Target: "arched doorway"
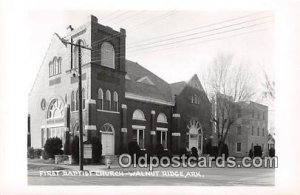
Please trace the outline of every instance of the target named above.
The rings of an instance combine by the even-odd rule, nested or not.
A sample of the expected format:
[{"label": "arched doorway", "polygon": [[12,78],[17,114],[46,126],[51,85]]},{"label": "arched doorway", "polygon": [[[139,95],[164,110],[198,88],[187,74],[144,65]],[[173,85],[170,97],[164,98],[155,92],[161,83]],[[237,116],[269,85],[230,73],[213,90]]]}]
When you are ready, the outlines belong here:
[{"label": "arched doorway", "polygon": [[188,145],[189,149],[196,147],[198,149],[198,153],[201,154],[202,154],[203,146],[203,134],[201,124],[196,120],[190,120],[187,126],[188,130],[188,138],[189,136]]},{"label": "arched doorway", "polygon": [[114,129],[112,125],[108,123],[107,123],[103,125],[100,131],[101,133],[102,153],[102,155],[114,155]]}]

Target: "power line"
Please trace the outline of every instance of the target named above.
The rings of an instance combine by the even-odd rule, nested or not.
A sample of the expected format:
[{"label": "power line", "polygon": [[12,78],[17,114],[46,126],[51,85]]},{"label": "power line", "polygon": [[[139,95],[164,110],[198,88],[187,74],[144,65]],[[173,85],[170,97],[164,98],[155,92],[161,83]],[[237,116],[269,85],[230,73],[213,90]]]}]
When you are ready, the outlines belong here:
[{"label": "power line", "polygon": [[139,47],[145,45],[151,45],[161,42],[165,42],[167,41],[176,39],[186,37],[195,35],[204,33],[218,30],[225,28],[234,26],[246,23],[255,21],[267,18],[269,18],[272,16],[268,16],[264,17],[258,18],[250,20],[249,20],[242,22],[229,25],[221,27],[211,29],[204,31],[197,32],[189,34],[178,36],[170,38],[157,41],[150,43],[152,42],[148,43],[140,44],[129,47],[127,48],[129,49],[133,47]]},{"label": "power line", "polygon": [[134,43],[143,41],[141,42],[143,42],[159,38],[166,37],[174,35],[183,33],[192,31],[208,27],[213,26],[224,23],[237,20],[250,17],[255,15],[259,15],[259,13],[253,13],[255,14],[250,14],[243,16],[235,18],[232,18],[227,20],[223,20],[215,23],[204,25],[203,25],[193,28],[181,31],[180,31],[173,33],[168,34],[155,37],[151,38],[145,39],[138,41],[132,42]]},{"label": "power line", "polygon": [[[121,36],[119,32],[117,33],[116,33],[110,36],[104,38],[93,43],[91,44],[94,45],[104,40],[107,40],[111,38]],[[170,14],[173,15],[173,14],[168,12],[168,13],[155,17],[156,18],[158,18],[163,16],[167,14],[167,16],[170,16]],[[150,21],[148,20],[145,22],[144,23],[148,23]],[[174,12],[175,10],[171,11],[169,12]],[[143,23],[142,24],[136,25],[139,26],[143,24]],[[134,31],[130,31],[132,32],[136,31],[136,28]],[[153,21],[153,18],[152,19]]]},{"label": "power line", "polygon": [[104,20],[114,15],[120,11],[121,10],[117,10],[109,14],[105,15],[100,19],[103,20]]},{"label": "power line", "polygon": [[[272,21],[267,21],[259,23],[258,23],[246,26],[244,26],[237,28],[231,29],[224,31],[213,33],[208,34],[203,36],[197,37],[193,37],[185,39],[174,41],[172,42],[149,46],[139,48],[135,47],[131,47],[131,49],[132,50],[128,49],[130,51],[134,51],[138,49],[140,50],[144,50],[150,48],[160,47],[168,45],[172,45],[177,43],[184,42],[196,39],[199,39],[216,35],[220,34],[234,31],[244,29],[249,28],[271,22]],[[230,26],[226,26],[218,28],[218,30],[223,29],[225,29],[234,25],[228,25]],[[216,29],[212,29],[205,32],[208,33],[206,32],[216,31]],[[93,52],[99,51],[102,49],[96,49],[98,50],[94,50]],[[236,23],[236,25],[238,24],[240,23]],[[159,43],[158,41],[157,43]],[[121,46],[123,46],[122,44]]]},{"label": "power line", "polygon": [[[163,37],[172,36],[170,35],[180,34],[186,32],[193,31],[199,29],[216,25],[232,21],[238,20],[240,19],[249,17],[255,15],[259,15],[256,13],[254,14],[249,14],[241,17],[233,18],[228,20],[224,20],[219,22],[206,25],[205,25],[190,29],[169,34],[160,36],[153,38],[142,40],[143,43],[144,42],[148,40],[151,40]],[[112,35],[99,40],[91,44],[94,45],[95,45],[100,42],[105,40],[109,40],[111,38],[115,37],[120,36],[120,33],[116,33]],[[140,41],[137,41],[135,42],[132,43],[141,42],[142,41]]]},{"label": "power line", "polygon": [[127,14],[131,12],[130,11],[126,11],[122,13],[121,13],[116,16],[112,18],[107,20],[106,22],[108,22],[116,19],[117,18],[118,18]]},{"label": "power line", "polygon": [[[267,30],[269,29],[267,28],[263,29],[258,29],[241,33],[232,35],[230,36],[222,37],[206,40],[199,42],[186,45],[180,46],[171,47],[158,49],[150,51],[142,51],[142,53],[158,52],[159,51],[171,49],[176,48],[189,46],[198,44],[202,43],[207,42],[218,40],[229,38],[240,36],[251,33],[256,32]],[[141,50],[137,51],[135,51],[129,52],[131,51],[127,52],[131,54],[136,54],[136,53],[140,54]],[[114,59],[124,58],[126,56],[120,56]],[[93,59],[97,61],[97,58],[95,58]],[[121,53],[117,53],[118,56]],[[237,31],[235,30],[230,30],[233,31]],[[107,60],[109,59],[104,59]],[[99,59],[98,61],[100,61]]]},{"label": "power line", "polygon": [[130,18],[131,18],[138,15],[142,13],[145,13],[146,10],[142,10],[140,11],[136,11],[138,12],[128,17],[124,18],[123,19],[116,22],[113,22],[112,25],[115,24],[122,22],[129,19]]},{"label": "power line", "polygon": [[[155,21],[156,20],[163,17],[166,18],[177,13],[179,11],[173,10],[170,11],[166,13],[155,17],[154,16],[151,20],[151,18],[148,20],[139,24],[131,26],[134,27],[135,27],[135,28],[134,32],[135,31],[139,28],[136,28],[137,27],[147,24],[150,25],[148,24],[153,24]],[[129,28],[131,28],[130,26]]]}]

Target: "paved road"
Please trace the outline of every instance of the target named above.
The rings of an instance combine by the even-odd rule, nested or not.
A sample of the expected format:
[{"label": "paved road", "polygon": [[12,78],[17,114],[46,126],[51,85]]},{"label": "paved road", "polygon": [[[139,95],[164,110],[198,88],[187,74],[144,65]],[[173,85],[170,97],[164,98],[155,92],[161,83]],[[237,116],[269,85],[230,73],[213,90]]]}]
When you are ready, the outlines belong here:
[{"label": "paved road", "polygon": [[[255,168],[188,168],[190,169],[182,168],[169,168],[165,169],[159,168],[155,170],[160,172],[165,171],[181,171],[185,174],[191,171],[201,173],[202,177],[170,177],[156,176],[154,177],[150,176],[146,177],[138,176],[133,177],[128,175],[115,177],[109,176],[82,176],[68,177],[70,176],[50,177],[40,176],[37,174],[28,174],[28,184],[31,185],[118,185],[116,186],[123,185],[184,185],[199,186],[203,185],[214,186],[230,186],[234,185],[251,186],[270,186],[274,185],[275,175],[275,169]],[[132,169],[128,170],[124,169],[111,169],[109,170],[117,171],[121,170],[126,173],[132,172]],[[145,169],[139,169],[139,171],[148,171]]]}]

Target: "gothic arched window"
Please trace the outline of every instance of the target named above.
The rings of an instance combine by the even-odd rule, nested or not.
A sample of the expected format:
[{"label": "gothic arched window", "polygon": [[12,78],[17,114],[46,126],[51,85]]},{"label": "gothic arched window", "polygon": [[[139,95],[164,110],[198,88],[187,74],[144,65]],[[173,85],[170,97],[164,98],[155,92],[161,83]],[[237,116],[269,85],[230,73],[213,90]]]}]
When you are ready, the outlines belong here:
[{"label": "gothic arched window", "polygon": [[113,103],[114,109],[113,107],[114,111],[118,111],[118,93],[115,91],[113,94]]},{"label": "gothic arched window", "polygon": [[61,100],[57,99],[53,99],[50,103],[48,108],[47,115],[47,119],[58,118],[62,118],[64,115],[64,104]]},{"label": "gothic arched window", "polygon": [[111,93],[108,89],[106,92],[106,108],[107,110],[111,110]]},{"label": "gothic arched window", "polygon": [[97,109],[103,110],[103,91],[100,87],[98,91],[98,96]]},{"label": "gothic arched window", "polygon": [[107,67],[115,69],[115,52],[114,48],[111,44],[107,42],[103,42],[101,46],[101,65]]}]

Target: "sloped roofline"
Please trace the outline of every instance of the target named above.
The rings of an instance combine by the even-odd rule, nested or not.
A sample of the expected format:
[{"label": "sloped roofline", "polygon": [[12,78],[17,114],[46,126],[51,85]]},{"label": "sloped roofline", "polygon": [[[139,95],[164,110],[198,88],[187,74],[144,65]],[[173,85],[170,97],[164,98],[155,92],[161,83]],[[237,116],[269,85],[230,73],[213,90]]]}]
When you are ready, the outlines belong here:
[{"label": "sloped roofline", "polygon": [[40,63],[39,69],[37,73],[32,86],[28,95],[29,96],[30,96],[33,89],[36,83],[36,81],[38,77],[39,73],[40,75],[41,68],[45,61],[45,59],[50,48],[54,37],[57,37],[61,42],[64,46],[68,46],[63,42],[63,39],[56,33],[55,32],[52,36],[50,43],[48,46],[48,47],[45,53],[41,64]]}]

